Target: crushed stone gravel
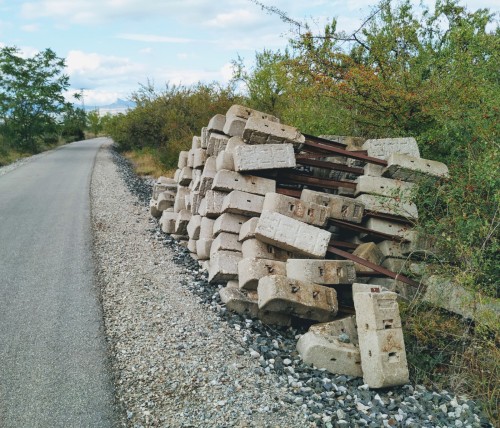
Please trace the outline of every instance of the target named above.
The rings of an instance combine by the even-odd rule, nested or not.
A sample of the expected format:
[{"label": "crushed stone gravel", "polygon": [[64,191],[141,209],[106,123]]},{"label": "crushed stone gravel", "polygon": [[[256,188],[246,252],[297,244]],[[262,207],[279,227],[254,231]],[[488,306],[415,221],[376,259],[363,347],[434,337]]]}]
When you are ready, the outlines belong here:
[{"label": "crushed stone gravel", "polygon": [[135,427],[391,427],[491,427],[476,403],[466,397],[457,397],[445,391],[431,391],[420,385],[411,385],[385,390],[369,390],[361,379],[327,373],[304,365],[295,349],[297,338],[307,330],[304,326],[278,328],[228,312],[220,300],[217,285],[208,284],[206,275],[183,247],[160,231],[157,220],[150,217],[149,209],[152,181],[138,178],[127,161],[113,150],[110,141],[98,154],[92,178],[91,194],[94,247],[97,275],[101,290],[106,334],[112,356],[117,398],[123,410],[122,426]]}]

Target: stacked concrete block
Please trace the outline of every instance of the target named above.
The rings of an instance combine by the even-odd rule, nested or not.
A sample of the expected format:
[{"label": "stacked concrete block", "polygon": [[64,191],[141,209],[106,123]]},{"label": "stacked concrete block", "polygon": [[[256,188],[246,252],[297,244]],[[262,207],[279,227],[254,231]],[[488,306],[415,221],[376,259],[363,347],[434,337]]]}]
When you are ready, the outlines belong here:
[{"label": "stacked concrete block", "polygon": [[322,285],[353,284],[356,280],[355,264],[351,261],[347,260],[327,260],[305,259],[288,259],[286,266],[286,275],[290,278]]},{"label": "stacked concrete block", "polygon": [[292,144],[267,144],[265,145],[240,145],[234,149],[233,154],[234,170],[239,172],[272,169],[294,168],[296,165],[294,149]]},{"label": "stacked concrete block", "polygon": [[364,210],[364,203],[346,197],[315,191],[308,189],[303,189],[301,196],[301,200],[317,204],[328,208],[328,217],[331,218],[355,223],[359,223],[362,221]]},{"label": "stacked concrete block", "polygon": [[222,205],[222,213],[230,213],[239,215],[256,216],[261,214],[264,201],[264,197],[259,195],[237,190],[234,190],[225,196]]},{"label": "stacked concrete block", "polygon": [[240,235],[239,234],[243,226],[249,219],[249,217],[228,213],[224,213],[215,220],[213,232],[214,236],[217,236],[219,233],[224,232],[236,234]]},{"label": "stacked concrete block", "polygon": [[396,293],[381,291],[361,291],[354,293],[354,302],[356,311],[357,327],[364,383],[373,388],[381,388],[402,385],[408,382],[409,378],[403,334]]},{"label": "stacked concrete block", "polygon": [[326,206],[319,205],[313,202],[308,202],[295,198],[275,193],[267,193],[264,200],[263,210],[271,212],[275,212],[311,225],[322,227],[326,225],[329,212]]},{"label": "stacked concrete block", "polygon": [[387,161],[389,165],[383,169],[382,176],[405,181],[417,183],[426,178],[440,179],[447,178],[449,175],[448,169],[446,165],[440,162],[434,161],[397,153],[392,153]]},{"label": "stacked concrete block", "polygon": [[276,184],[275,180],[248,175],[243,175],[233,171],[225,170],[220,170],[215,175],[212,186],[212,190],[216,190],[224,192],[230,192],[234,190],[260,195],[264,195],[267,193],[276,191]]},{"label": "stacked concrete block", "polygon": [[247,121],[243,134],[243,140],[248,144],[276,144],[287,143],[299,145],[305,142],[305,137],[294,127],[251,116]]},{"label": "stacked concrete block", "polygon": [[243,258],[238,265],[239,288],[246,290],[257,290],[259,280],[264,277],[271,275],[287,275],[286,267],[286,263],[282,261],[254,258]]},{"label": "stacked concrete block", "polygon": [[273,122],[279,123],[281,121],[277,117],[240,105],[232,105],[226,113],[226,117],[230,117],[233,116],[241,118],[246,120],[252,117]]},{"label": "stacked concrete block", "polygon": [[[381,265],[385,257],[382,252],[375,243],[371,242],[367,242],[359,245],[354,251],[353,255],[372,263],[376,265]],[[371,271],[373,270],[359,263],[353,263],[356,271]]]},{"label": "stacked concrete block", "polygon": [[150,203],[150,212],[152,216],[159,219],[164,211],[173,207],[178,186],[177,182],[173,179],[161,176],[153,185],[152,196]]}]

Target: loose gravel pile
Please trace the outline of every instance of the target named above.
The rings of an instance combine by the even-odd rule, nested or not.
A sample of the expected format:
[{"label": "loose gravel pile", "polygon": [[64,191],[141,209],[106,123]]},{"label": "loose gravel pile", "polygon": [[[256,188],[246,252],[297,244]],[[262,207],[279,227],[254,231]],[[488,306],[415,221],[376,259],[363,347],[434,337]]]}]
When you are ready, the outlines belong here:
[{"label": "loose gravel pile", "polygon": [[136,427],[160,426],[165,427],[381,427],[385,426],[412,427],[491,427],[475,402],[463,397],[456,397],[445,391],[434,392],[418,385],[377,391],[368,389],[361,379],[335,375],[303,365],[295,348],[298,336],[306,331],[306,327],[276,328],[228,312],[220,300],[217,287],[208,284],[206,275],[185,249],[160,231],[157,221],[148,215],[152,181],[136,178],[127,161],[107,146],[99,151],[92,179],[91,197],[95,255],[98,279],[101,286],[106,333],[112,355],[117,398],[123,409],[123,426]]}]

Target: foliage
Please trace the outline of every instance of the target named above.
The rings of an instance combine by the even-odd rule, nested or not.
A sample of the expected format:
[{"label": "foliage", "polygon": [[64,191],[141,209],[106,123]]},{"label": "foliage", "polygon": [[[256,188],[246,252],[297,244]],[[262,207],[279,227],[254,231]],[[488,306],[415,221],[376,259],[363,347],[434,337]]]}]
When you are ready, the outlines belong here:
[{"label": "foliage", "polygon": [[106,121],[105,116],[101,117],[98,110],[93,110],[87,113],[87,124],[88,130],[94,135],[92,136],[97,136],[102,132],[104,124]]},{"label": "foliage", "polygon": [[162,165],[166,168],[174,168],[177,163],[178,153],[182,150],[189,149],[191,144],[193,135],[199,135],[202,127],[206,125],[212,116],[226,110],[238,100],[231,87],[222,87],[215,84],[208,85],[200,83],[192,87],[176,86],[167,85],[163,91],[157,91],[154,86],[149,82],[132,95],[132,100],[137,104],[134,109],[125,114],[114,116],[108,120],[105,126],[105,132],[110,135],[122,150],[140,150],[146,148],[153,148],[159,156]]},{"label": "foliage", "polygon": [[85,134],[84,132],[87,127],[87,115],[82,108],[76,108],[70,105],[66,107],[66,108],[63,114],[61,124],[61,136],[66,142],[77,141],[85,139]]},{"label": "foliage", "polygon": [[57,116],[66,109],[68,104],[64,101],[63,92],[69,87],[69,79],[63,72],[65,65],[65,61],[57,56],[52,50],[47,49],[29,58],[22,57],[19,49],[12,47],[2,47],[0,51],[0,132],[13,148],[23,151],[36,152],[44,138],[53,139],[58,130]]}]

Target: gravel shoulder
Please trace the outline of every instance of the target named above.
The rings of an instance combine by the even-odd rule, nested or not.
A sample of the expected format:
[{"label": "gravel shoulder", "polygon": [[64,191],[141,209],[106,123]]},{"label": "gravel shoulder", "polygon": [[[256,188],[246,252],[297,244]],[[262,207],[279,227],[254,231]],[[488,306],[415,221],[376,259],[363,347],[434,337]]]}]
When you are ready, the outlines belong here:
[{"label": "gravel shoulder", "polygon": [[135,177],[128,164],[107,145],[102,148],[97,157],[92,179],[91,194],[94,237],[94,254],[103,307],[105,326],[113,366],[117,399],[122,409],[122,427],[277,427],[340,426],[473,427],[490,426],[475,403],[465,397],[455,397],[446,391],[432,392],[421,386],[410,386],[382,391],[369,391],[360,379],[334,375],[304,366],[295,350],[296,337],[306,330],[298,328],[272,328],[227,312],[218,297],[217,286],[208,285],[205,275],[184,249],[159,230],[157,220],[150,217],[148,204],[152,184]]}]

